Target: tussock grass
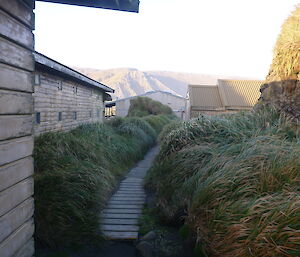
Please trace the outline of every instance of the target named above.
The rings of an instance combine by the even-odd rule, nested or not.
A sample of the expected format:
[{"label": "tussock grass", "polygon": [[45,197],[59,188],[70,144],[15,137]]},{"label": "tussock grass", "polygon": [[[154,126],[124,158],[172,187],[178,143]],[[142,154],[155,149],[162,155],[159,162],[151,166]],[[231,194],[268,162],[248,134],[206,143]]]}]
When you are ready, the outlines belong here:
[{"label": "tussock grass", "polygon": [[300,139],[298,125],[292,122],[285,116],[272,109],[263,109],[257,113],[249,112],[214,117],[202,116],[188,122],[184,122],[171,125],[168,131],[163,133],[160,153],[147,179],[148,185],[155,190],[157,199],[157,206],[161,211],[162,217],[167,220],[171,220],[179,214],[185,218],[185,222],[196,235],[199,248],[203,249],[201,254],[205,256],[263,256],[267,257],[288,256],[300,256],[300,193],[299,189],[300,175]]},{"label": "tussock grass", "polygon": [[268,76],[267,75],[266,82],[268,83],[272,81],[293,80],[300,80],[300,74],[299,76],[300,68],[300,22],[300,4],[297,4],[295,9],[283,24],[281,31],[276,43],[274,50],[274,54],[273,59]]},{"label": "tussock grass", "polygon": [[130,101],[130,107],[128,111],[128,116],[130,117],[134,116],[139,117],[143,117],[149,115],[172,115],[172,109],[168,106],[165,105],[158,101],[156,101],[148,97],[136,97]]},{"label": "tussock grass", "polygon": [[35,139],[35,207],[36,237],[37,241],[47,246],[54,247],[62,245],[81,244],[88,242],[97,242],[100,234],[98,220],[99,211],[104,207],[107,200],[121,177],[137,160],[141,159],[146,151],[155,143],[156,133],[154,128],[142,118],[116,118],[102,124],[83,125],[69,132],[49,133],[40,136]]}]

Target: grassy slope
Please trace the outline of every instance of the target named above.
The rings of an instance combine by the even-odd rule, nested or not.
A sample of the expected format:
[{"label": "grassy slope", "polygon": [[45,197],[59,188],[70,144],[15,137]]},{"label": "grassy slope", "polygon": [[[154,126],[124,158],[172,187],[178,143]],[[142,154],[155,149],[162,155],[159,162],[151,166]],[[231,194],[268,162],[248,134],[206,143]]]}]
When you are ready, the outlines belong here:
[{"label": "grassy slope", "polygon": [[36,138],[35,143],[35,206],[36,238],[40,243],[53,247],[61,245],[81,244],[99,239],[98,222],[98,214],[113,190],[121,176],[138,160],[142,158],[144,154],[155,142],[160,127],[169,122],[169,118],[157,116],[151,116],[152,125],[147,122],[148,117],[140,118],[116,118],[104,124],[83,125],[69,132],[49,133]]},{"label": "grassy slope", "polygon": [[170,220],[184,213],[186,223],[190,229],[191,233],[195,233],[198,245],[197,249],[202,249],[198,256],[300,256],[300,194],[299,190],[300,172],[300,138],[297,132],[296,126],[285,117],[272,110],[263,110],[258,113],[243,113],[218,117],[203,117],[179,124],[175,123],[168,125],[163,133],[160,153],[154,167],[149,174],[148,183],[156,192],[157,198],[157,204],[163,218]]}]

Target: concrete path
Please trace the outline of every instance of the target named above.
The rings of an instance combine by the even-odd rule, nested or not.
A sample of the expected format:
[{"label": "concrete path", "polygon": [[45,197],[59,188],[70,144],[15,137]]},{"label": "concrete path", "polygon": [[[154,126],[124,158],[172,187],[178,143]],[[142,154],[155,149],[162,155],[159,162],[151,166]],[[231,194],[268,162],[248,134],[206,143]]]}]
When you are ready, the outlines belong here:
[{"label": "concrete path", "polygon": [[152,165],[153,161],[159,150],[158,147],[154,147],[147,153],[142,161],[138,162],[136,166],[132,168],[121,183],[119,188],[111,198],[106,207],[102,212],[100,222],[101,226],[101,230],[108,239],[115,240],[134,240],[138,238],[139,224],[138,224],[140,215],[141,215],[146,196],[143,187],[143,181],[147,172]]}]

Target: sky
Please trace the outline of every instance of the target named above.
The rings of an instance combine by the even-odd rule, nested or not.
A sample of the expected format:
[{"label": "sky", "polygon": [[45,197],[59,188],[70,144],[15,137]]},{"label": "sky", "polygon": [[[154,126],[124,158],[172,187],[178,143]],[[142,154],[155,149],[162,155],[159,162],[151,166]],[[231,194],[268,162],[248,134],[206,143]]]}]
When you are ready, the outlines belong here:
[{"label": "sky", "polygon": [[234,76],[264,79],[268,72],[272,59],[274,46],[282,24],[300,0],[140,0],[140,10],[139,14],[108,10],[49,3],[36,2],[35,16],[36,24],[35,34],[36,50],[66,65],[88,68],[105,69],[126,67],[135,68],[145,71],[150,70],[157,70]]}]

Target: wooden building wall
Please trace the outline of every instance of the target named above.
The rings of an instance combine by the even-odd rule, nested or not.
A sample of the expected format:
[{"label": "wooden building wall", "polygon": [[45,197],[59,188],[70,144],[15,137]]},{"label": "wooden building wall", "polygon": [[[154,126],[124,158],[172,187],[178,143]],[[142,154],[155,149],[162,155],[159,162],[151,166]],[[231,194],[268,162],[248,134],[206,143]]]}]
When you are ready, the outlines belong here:
[{"label": "wooden building wall", "polygon": [[[103,100],[104,98],[103,91],[94,87],[90,87],[60,76],[52,74],[48,72],[36,70],[35,74],[34,97],[34,124],[34,134],[37,135],[50,131],[69,130],[76,127],[81,124],[86,123],[99,122],[103,121],[104,111],[104,105]],[[38,123],[38,115],[40,119],[40,123]]]},{"label": "wooden building wall", "polygon": [[20,256],[25,257],[33,256],[34,252],[33,232],[34,232],[33,212],[34,208],[33,199],[33,161],[32,157],[33,145],[33,140],[32,133],[33,129],[32,116],[33,112],[32,83],[32,72],[34,69],[34,61],[32,52],[34,47],[34,39],[32,31],[34,28],[34,16],[33,11],[34,5],[34,1],[28,0],[1,0],[0,3],[0,257]]}]

